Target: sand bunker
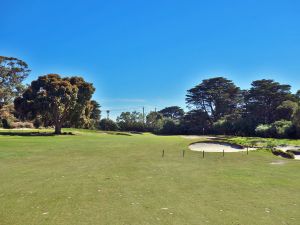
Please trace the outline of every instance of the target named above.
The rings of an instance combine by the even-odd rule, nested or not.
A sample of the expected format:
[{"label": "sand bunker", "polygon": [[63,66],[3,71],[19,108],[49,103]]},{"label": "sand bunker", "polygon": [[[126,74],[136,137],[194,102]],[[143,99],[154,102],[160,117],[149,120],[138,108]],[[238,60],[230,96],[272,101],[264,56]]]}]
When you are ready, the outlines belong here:
[{"label": "sand bunker", "polygon": [[[201,142],[199,143],[195,143],[190,145],[189,148],[194,151],[198,151],[213,152],[223,152],[224,149],[224,152],[234,152],[247,151],[247,150],[247,149],[240,146],[234,145],[228,143],[208,142]],[[254,148],[249,148],[248,150],[254,150],[256,149]]]}]

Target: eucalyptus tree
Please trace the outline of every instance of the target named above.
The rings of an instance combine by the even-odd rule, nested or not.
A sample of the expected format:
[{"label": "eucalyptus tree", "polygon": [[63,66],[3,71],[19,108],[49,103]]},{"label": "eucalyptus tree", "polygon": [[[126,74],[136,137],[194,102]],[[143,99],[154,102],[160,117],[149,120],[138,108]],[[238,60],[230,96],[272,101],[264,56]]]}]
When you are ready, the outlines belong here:
[{"label": "eucalyptus tree", "polygon": [[48,121],[48,123],[55,126],[55,133],[60,135],[62,126],[67,122],[74,120],[75,118],[79,120],[83,113],[86,106],[88,105],[95,90],[92,84],[85,82],[83,78],[79,77],[67,77],[63,78],[57,74],[49,74],[44,76],[40,76],[37,80],[33,81],[21,96],[15,99],[15,108],[20,115],[29,116],[34,119],[39,116]]},{"label": "eucalyptus tree", "polygon": [[25,87],[22,82],[26,79],[30,72],[30,70],[28,67],[27,63],[19,59],[11,57],[0,56],[0,108],[4,106],[5,105],[10,104],[12,103],[14,98],[18,96],[23,92]]}]

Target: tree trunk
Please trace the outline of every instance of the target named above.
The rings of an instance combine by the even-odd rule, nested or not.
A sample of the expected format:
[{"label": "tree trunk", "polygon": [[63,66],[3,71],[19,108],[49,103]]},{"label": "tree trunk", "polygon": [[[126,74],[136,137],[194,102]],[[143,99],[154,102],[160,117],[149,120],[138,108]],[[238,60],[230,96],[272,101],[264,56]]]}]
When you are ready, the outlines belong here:
[{"label": "tree trunk", "polygon": [[55,134],[61,134],[61,126],[62,128],[61,124],[56,124],[55,127]]}]

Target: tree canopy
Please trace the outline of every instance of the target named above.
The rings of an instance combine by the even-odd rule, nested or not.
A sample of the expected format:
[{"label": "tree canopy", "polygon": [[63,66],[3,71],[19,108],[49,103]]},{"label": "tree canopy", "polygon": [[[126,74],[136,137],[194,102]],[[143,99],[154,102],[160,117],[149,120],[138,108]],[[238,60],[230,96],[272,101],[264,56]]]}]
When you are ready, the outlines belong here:
[{"label": "tree canopy", "polygon": [[293,99],[290,89],[291,89],[290,85],[281,84],[272,80],[261,79],[263,80],[257,80],[252,82],[252,86],[246,95],[245,94],[246,109],[249,114],[255,117],[255,120],[259,123],[271,123],[281,118],[276,118],[276,111],[279,106],[285,101]]},{"label": "tree canopy", "polygon": [[184,115],[184,111],[181,107],[177,106],[169,106],[171,107],[167,107],[159,111],[163,116],[163,117],[173,119],[177,119],[177,120],[181,119]]},{"label": "tree canopy", "polygon": [[19,113],[33,118],[39,116],[47,120],[51,124],[55,126],[55,133],[60,135],[63,124],[78,118],[79,121],[95,90],[92,84],[85,82],[83,78],[77,77],[67,77],[63,78],[57,74],[49,74],[44,76],[40,76],[37,80],[33,81],[23,94],[23,95],[15,99],[15,108]]},{"label": "tree canopy", "polygon": [[187,91],[186,100],[187,103],[190,108],[201,110],[205,112],[210,122],[216,121],[222,117],[233,112],[237,107],[240,100],[240,89],[232,81],[222,77],[217,77],[215,78],[207,79],[202,81],[202,83]]},{"label": "tree canopy", "polygon": [[13,99],[21,94],[24,90],[24,84],[22,83],[26,77],[27,77],[30,72],[30,70],[25,62],[19,59],[11,57],[0,56],[0,108],[4,106],[5,105],[12,103]]}]

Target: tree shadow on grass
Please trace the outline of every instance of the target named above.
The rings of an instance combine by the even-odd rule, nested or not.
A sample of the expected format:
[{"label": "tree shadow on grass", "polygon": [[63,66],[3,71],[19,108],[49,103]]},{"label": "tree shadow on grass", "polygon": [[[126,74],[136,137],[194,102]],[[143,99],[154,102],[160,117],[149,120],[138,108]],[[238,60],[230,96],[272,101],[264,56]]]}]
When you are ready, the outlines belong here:
[{"label": "tree shadow on grass", "polygon": [[13,132],[9,131],[11,132],[0,132],[0,136],[27,136],[31,137],[40,136],[51,136],[68,135],[75,135],[71,132],[64,132],[61,134],[56,134],[52,132]]}]

